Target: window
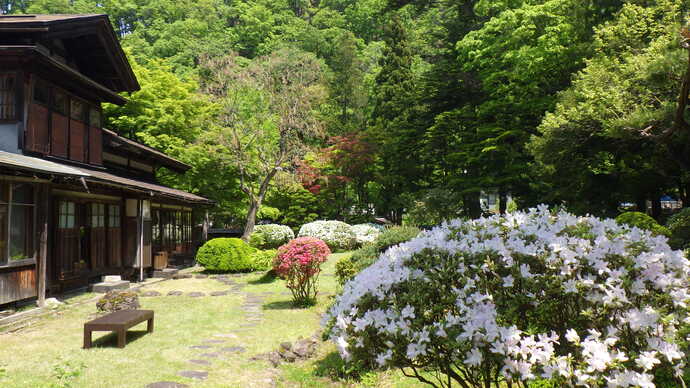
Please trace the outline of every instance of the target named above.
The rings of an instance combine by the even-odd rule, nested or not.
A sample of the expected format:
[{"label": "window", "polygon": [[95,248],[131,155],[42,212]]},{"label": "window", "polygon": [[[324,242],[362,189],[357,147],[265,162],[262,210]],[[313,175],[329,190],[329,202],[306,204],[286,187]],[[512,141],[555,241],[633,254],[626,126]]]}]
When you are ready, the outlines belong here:
[{"label": "window", "polygon": [[70,229],[75,227],[75,203],[67,201],[60,201],[59,208],[59,217],[58,228],[63,229]]},{"label": "window", "polygon": [[52,110],[63,115],[67,115],[68,103],[69,99],[65,93],[54,88],[53,93],[52,106]]},{"label": "window", "polygon": [[84,122],[86,121],[86,107],[84,103],[79,100],[73,98],[71,99],[70,116],[71,118],[77,120]]},{"label": "window", "polygon": [[105,227],[105,204],[99,203],[90,203],[90,226],[94,228]]},{"label": "window", "polygon": [[95,108],[91,108],[89,112],[89,125],[95,127],[101,127],[101,116],[100,111]]},{"label": "window", "polygon": [[111,228],[119,228],[121,220],[120,219],[120,206],[118,205],[109,205],[108,210],[108,227]]},{"label": "window", "polygon": [[5,265],[22,260],[33,259],[35,254],[34,243],[34,189],[31,183],[2,183],[0,187],[0,265]]},{"label": "window", "polygon": [[0,120],[12,120],[16,119],[16,108],[15,97],[16,93],[15,86],[15,74],[0,74]]}]

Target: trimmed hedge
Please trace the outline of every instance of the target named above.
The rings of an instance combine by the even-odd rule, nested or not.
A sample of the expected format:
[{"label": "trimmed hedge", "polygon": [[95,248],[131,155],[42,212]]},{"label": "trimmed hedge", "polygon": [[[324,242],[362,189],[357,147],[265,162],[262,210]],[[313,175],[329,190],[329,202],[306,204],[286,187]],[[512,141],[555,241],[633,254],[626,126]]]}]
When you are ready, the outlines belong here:
[{"label": "trimmed hedge", "polygon": [[383,231],[373,243],[366,244],[361,248],[355,251],[350,257],[340,260],[336,265],[336,269],[335,273],[339,284],[343,285],[357,274],[372,264],[378,259],[379,255],[391,247],[410,240],[418,236],[421,230],[411,226],[394,226]]},{"label": "trimmed hedge", "polygon": [[668,237],[671,235],[670,231],[665,227],[657,223],[655,219],[644,213],[632,211],[634,212],[626,212],[621,214],[615,219],[617,223],[624,224],[641,229],[650,231],[656,235],[662,235]]},{"label": "trimmed hedge", "polygon": [[690,208],[685,208],[668,219],[667,226],[671,235],[670,240],[670,244],[673,249],[690,249]]},{"label": "trimmed hedge", "polygon": [[244,272],[253,270],[253,255],[256,250],[238,238],[215,238],[205,243],[198,251],[196,257],[196,261],[208,271],[221,272]]},{"label": "trimmed hedge", "polygon": [[277,250],[273,249],[268,250],[256,250],[252,255],[252,262],[253,270],[263,271],[272,270],[273,262],[277,254]]},{"label": "trimmed hedge", "polygon": [[250,237],[250,245],[259,249],[276,249],[281,246],[294,239],[295,235],[291,228],[285,225],[271,224],[265,225],[256,225],[253,232]]}]

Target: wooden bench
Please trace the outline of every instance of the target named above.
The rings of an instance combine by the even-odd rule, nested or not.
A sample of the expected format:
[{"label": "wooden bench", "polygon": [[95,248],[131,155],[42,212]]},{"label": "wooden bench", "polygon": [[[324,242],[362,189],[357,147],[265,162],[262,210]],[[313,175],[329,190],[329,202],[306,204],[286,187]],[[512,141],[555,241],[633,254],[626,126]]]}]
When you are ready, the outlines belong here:
[{"label": "wooden bench", "polygon": [[147,326],[147,333],[153,332],[154,324],[154,310],[120,310],[85,323],[84,326],[84,349],[89,349],[92,345],[92,331],[106,331],[117,332],[118,338],[118,348],[124,348],[126,344],[126,334],[128,329],[146,320],[148,321]]}]

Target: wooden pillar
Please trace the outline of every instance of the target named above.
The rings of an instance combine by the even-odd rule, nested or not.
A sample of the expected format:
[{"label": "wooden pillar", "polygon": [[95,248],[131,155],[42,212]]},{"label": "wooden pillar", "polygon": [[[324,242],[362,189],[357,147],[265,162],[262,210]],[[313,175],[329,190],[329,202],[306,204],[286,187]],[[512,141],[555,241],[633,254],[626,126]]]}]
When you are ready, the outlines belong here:
[{"label": "wooden pillar", "polygon": [[37,268],[38,286],[38,306],[42,308],[45,304],[47,276],[48,235],[48,223],[50,212],[50,184],[40,184],[39,197],[38,215],[37,219],[40,232]]},{"label": "wooden pillar", "polygon": [[201,244],[205,243],[208,239],[209,223],[209,217],[208,210],[205,210],[204,220],[202,228],[202,233],[201,240],[202,238]]}]

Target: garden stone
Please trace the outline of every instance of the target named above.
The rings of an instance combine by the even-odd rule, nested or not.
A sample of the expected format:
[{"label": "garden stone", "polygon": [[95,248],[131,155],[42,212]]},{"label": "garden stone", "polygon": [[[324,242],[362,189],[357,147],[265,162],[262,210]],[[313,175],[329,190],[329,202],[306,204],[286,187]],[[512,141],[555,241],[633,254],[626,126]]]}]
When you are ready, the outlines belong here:
[{"label": "garden stone", "polygon": [[156,382],[146,385],[146,388],[185,388],[189,387],[188,385],[175,382],[162,381],[160,382]]},{"label": "garden stone", "polygon": [[162,295],[160,292],[151,290],[153,291],[146,291],[141,293],[140,295],[143,297],[157,297]]},{"label": "garden stone", "polygon": [[188,362],[199,365],[209,365],[212,363],[206,360],[194,359],[190,359],[192,360],[188,360]]},{"label": "garden stone", "polygon": [[206,371],[196,371],[186,370],[184,371],[178,372],[178,375],[189,378],[193,379],[202,380],[206,379],[208,376],[208,372]]},{"label": "garden stone", "polygon": [[209,353],[204,353],[200,354],[201,357],[210,358],[218,358],[220,355],[220,353],[216,352],[211,352]]},{"label": "garden stone", "polygon": [[198,274],[194,276],[194,278],[199,279],[204,279],[208,278],[208,275],[202,274]]},{"label": "garden stone", "polygon": [[273,351],[275,352],[270,352],[268,355],[268,361],[275,367],[279,366],[281,364],[282,360],[281,356],[277,352]]},{"label": "garden stone", "polygon": [[210,293],[210,296],[224,296],[228,295],[228,292],[226,291],[215,291]]},{"label": "garden stone", "polygon": [[281,348],[287,351],[291,350],[292,348],[292,344],[289,342],[282,342],[280,345]]},{"label": "garden stone", "polygon": [[216,344],[220,343],[224,343],[225,341],[226,340],[210,339],[209,340],[205,340],[202,342],[207,343],[216,343]]},{"label": "garden stone", "polygon": [[280,352],[281,357],[287,361],[290,362],[294,362],[298,358],[296,354],[291,351],[283,351],[285,352]]},{"label": "garden stone", "polygon": [[192,278],[192,275],[190,274],[178,274],[180,273],[173,275],[173,277],[172,278],[177,280],[180,279],[188,279]]},{"label": "garden stone", "polygon": [[189,297],[202,297],[206,296],[206,294],[202,292],[191,292],[186,295]]},{"label": "garden stone", "polygon": [[189,348],[196,349],[208,349],[212,347],[213,346],[205,345],[194,345],[189,347]]},{"label": "garden stone", "polygon": [[167,293],[167,296],[179,296],[183,295],[183,293],[182,291],[172,290]]},{"label": "garden stone", "polygon": [[231,347],[227,347],[221,348],[221,351],[225,352],[234,353],[242,353],[246,351],[246,350],[244,347],[240,346],[233,346]]},{"label": "garden stone", "polygon": [[122,310],[132,310],[140,307],[139,298],[137,293],[129,291],[110,291],[100,298],[96,304],[97,310],[104,312],[112,312]]}]

